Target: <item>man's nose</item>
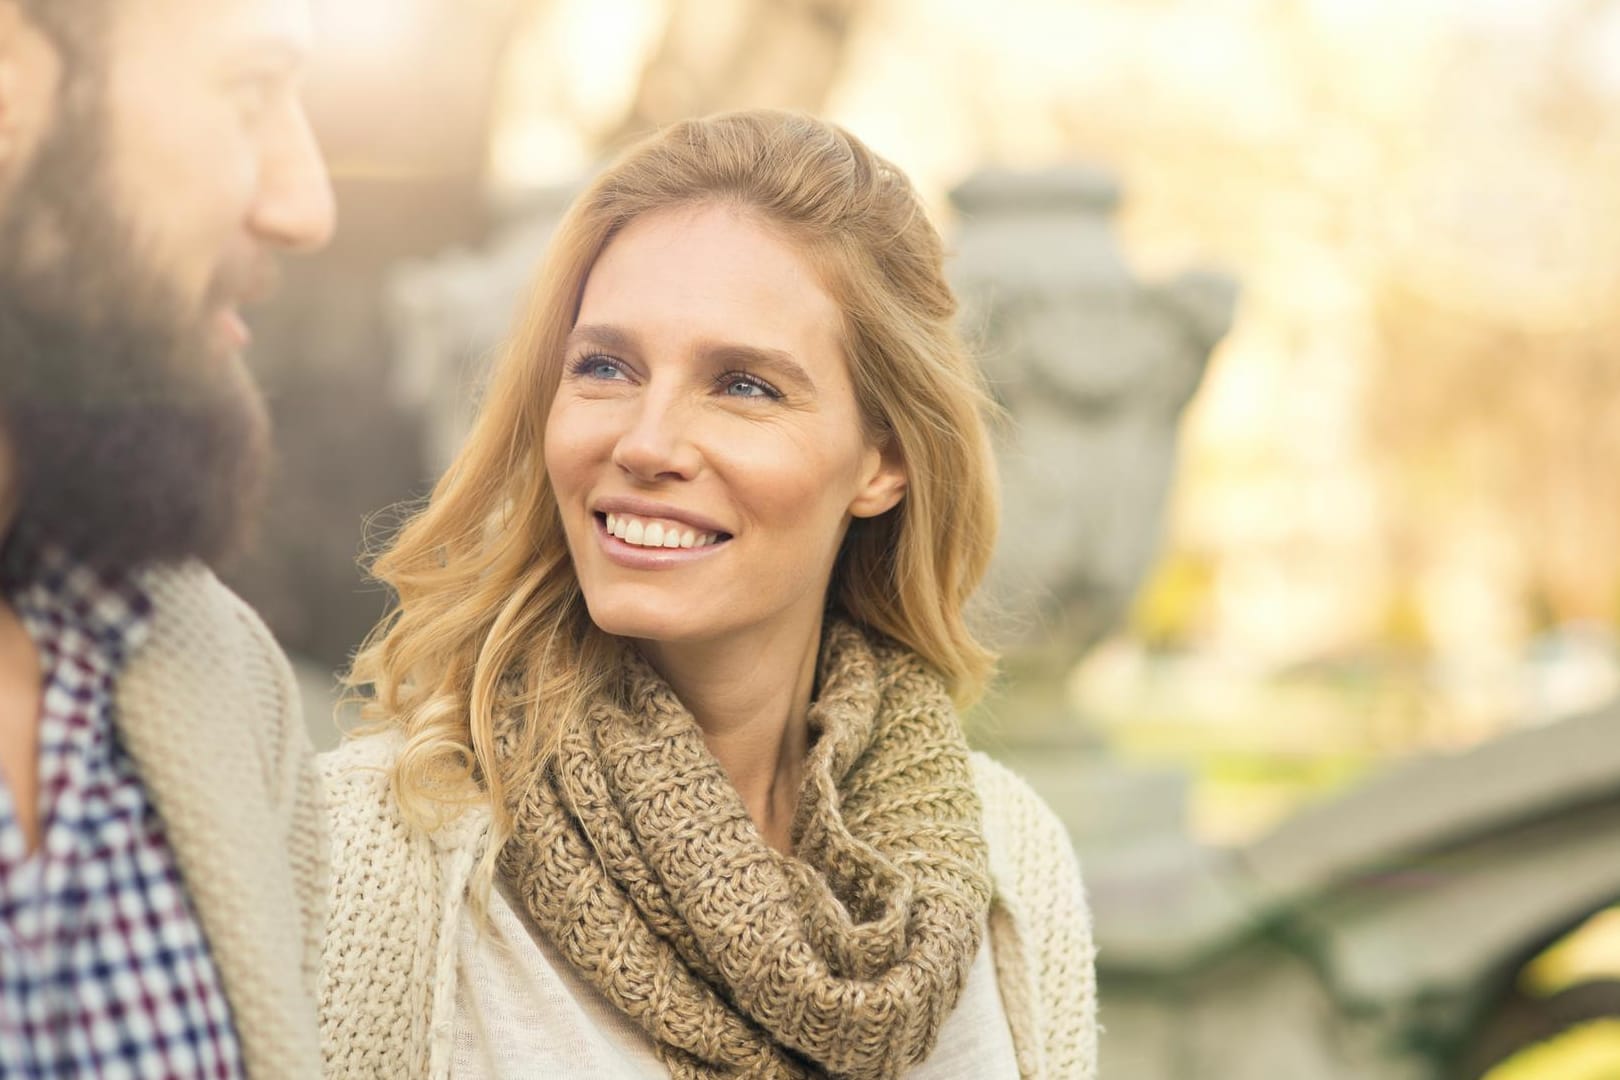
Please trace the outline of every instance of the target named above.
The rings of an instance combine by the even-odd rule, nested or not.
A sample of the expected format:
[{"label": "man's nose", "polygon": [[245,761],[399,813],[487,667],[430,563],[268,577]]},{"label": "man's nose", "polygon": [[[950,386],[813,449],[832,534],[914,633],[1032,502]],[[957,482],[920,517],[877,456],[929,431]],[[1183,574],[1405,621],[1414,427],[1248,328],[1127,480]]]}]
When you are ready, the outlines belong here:
[{"label": "man's nose", "polygon": [[251,219],[254,232],[266,245],[297,252],[313,252],[327,245],[334,233],[336,214],[335,200],[326,166],[303,106],[293,101],[283,119],[268,133],[258,192]]}]

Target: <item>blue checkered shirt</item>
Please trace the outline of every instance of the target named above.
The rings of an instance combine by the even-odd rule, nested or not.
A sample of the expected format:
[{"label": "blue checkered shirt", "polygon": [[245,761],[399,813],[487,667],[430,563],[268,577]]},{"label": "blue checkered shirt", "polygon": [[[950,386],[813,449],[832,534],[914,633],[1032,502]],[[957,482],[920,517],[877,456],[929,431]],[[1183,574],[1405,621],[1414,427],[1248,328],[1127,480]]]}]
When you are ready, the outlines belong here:
[{"label": "blue checkered shirt", "polygon": [[240,1048],[219,976],[154,807],[114,727],[116,679],[148,632],[153,607],[134,579],[104,577],[51,552],[26,557],[13,549],[0,566],[0,586],[38,649],[44,677],[38,748],[41,844],[30,854],[7,786],[0,780],[0,1078],[235,1078],[243,1075]]}]

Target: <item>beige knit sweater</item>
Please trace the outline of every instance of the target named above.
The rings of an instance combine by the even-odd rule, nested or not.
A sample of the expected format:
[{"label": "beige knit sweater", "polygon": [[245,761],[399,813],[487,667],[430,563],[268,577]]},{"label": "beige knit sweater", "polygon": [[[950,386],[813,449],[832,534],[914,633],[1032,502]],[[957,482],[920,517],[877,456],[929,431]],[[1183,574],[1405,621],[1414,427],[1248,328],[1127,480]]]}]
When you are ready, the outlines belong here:
[{"label": "beige knit sweater", "polygon": [[265,626],[248,607],[199,564],[148,572],[141,580],[156,608],[150,634],[118,679],[116,725],[159,814],[220,974],[237,1029],[248,1074],[254,1080],[307,1080],[320,1074],[314,995],[327,886],[320,786],[290,667]]},{"label": "beige knit sweater", "polygon": [[[476,805],[453,815],[431,833],[415,832],[402,821],[389,789],[387,771],[399,751],[399,735],[389,732],[356,739],[322,758],[332,833],[333,891],[319,992],[322,1046],[327,1076],[349,1078],[402,1077],[448,1080],[453,1049],[457,929],[475,864],[482,853],[489,820],[487,810]],[[994,892],[990,914],[990,937],[996,974],[1024,1080],[1089,1080],[1096,1076],[1096,1004],[1090,927],[1073,849],[1059,821],[1023,781],[987,757],[974,755],[975,778],[983,804]]]}]

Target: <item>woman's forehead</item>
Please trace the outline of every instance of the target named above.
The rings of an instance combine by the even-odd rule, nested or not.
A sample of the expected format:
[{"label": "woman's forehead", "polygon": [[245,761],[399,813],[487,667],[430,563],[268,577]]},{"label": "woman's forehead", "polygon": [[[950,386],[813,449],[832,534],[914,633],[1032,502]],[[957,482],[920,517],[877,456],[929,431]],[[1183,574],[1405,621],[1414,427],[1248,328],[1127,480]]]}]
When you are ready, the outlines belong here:
[{"label": "woman's forehead", "polygon": [[577,325],[609,329],[627,336],[671,333],[786,353],[802,359],[805,352],[840,351],[843,315],[808,256],[777,229],[767,227],[754,215],[718,203],[659,211],[633,220],[606,245],[584,282]]}]

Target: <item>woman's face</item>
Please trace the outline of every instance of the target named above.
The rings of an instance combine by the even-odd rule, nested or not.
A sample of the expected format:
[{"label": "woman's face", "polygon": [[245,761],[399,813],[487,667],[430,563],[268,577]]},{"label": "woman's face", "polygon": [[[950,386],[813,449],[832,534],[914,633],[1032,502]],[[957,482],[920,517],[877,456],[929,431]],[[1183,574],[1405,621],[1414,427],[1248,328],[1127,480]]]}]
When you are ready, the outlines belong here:
[{"label": "woman's face", "polygon": [[840,343],[841,312],[798,250],[744,212],[714,204],[662,211],[635,220],[606,247],[589,275],[545,432],[545,458],[580,584],[594,622],[609,633],[658,642],[714,642],[745,633],[760,644],[815,631],[834,561],[851,517],[881,514],[900,500],[905,480],[899,463],[867,442]]}]

